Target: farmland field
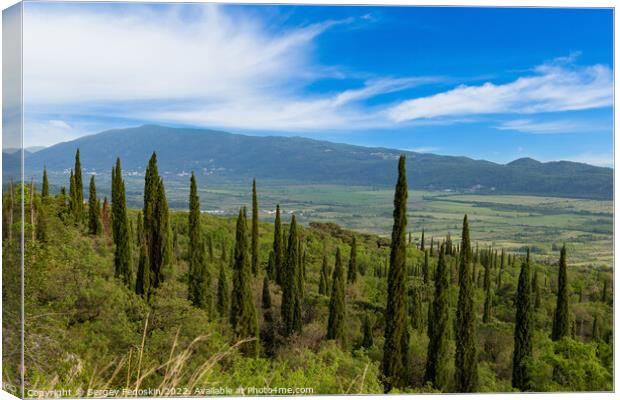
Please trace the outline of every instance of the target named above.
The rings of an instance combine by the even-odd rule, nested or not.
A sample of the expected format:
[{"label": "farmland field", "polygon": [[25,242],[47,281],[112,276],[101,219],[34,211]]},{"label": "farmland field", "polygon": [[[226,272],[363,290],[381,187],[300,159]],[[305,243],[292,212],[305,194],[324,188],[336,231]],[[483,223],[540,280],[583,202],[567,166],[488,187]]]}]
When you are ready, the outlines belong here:
[{"label": "farmland field", "polygon": [[[557,258],[559,246],[566,242],[574,265],[612,268],[613,259],[613,201],[513,195],[489,195],[420,191],[409,191],[409,229],[415,241],[420,239],[422,227],[428,242],[431,237],[442,238],[449,231],[453,238],[458,238],[463,215],[468,214],[472,228],[473,243],[481,247],[491,245],[516,252],[529,246],[536,257],[543,260],[548,256],[553,260]],[[304,224],[311,222],[336,222],[344,227],[364,232],[386,235],[391,231],[393,188],[361,186],[284,184],[272,182],[259,182],[260,219],[271,222],[276,203],[280,203],[285,214],[295,213],[298,219]],[[201,192],[203,210],[220,215],[235,215],[239,207],[245,204],[250,193],[248,184],[208,185]],[[167,184],[170,206],[179,209],[187,209],[187,182],[172,181]],[[137,204],[142,200],[140,196],[133,196],[129,189],[128,202]],[[141,187],[136,187],[135,194],[141,193]],[[142,184],[139,179],[134,184]]]}]

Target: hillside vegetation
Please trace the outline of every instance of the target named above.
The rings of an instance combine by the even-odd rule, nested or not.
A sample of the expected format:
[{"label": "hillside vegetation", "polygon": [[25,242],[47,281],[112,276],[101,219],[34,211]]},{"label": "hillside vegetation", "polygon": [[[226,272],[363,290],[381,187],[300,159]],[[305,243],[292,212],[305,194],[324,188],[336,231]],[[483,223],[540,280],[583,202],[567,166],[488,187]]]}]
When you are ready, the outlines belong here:
[{"label": "hillside vegetation", "polygon": [[[279,394],[317,394],[410,392],[612,391],[613,303],[611,270],[571,266],[571,254],[564,247],[551,262],[497,248],[472,246],[476,236],[476,216],[464,217],[461,237],[423,238],[415,245],[409,233],[417,227],[407,225],[407,181],[405,157],[399,159],[394,200],[394,226],[391,239],[344,229],[333,223],[300,224],[278,207],[273,223],[259,222],[260,180],[254,183],[248,202],[233,219],[202,213],[210,199],[197,197],[197,179],[188,177],[188,211],[170,211],[154,153],[145,172],[142,209],[127,208],[124,175],[119,159],[112,171],[111,199],[97,197],[96,177],[90,177],[89,195],[83,194],[82,169],[79,151],[70,174],[69,188],[51,193],[46,171],[40,184],[10,184],[3,197],[3,280],[4,298],[3,333],[4,349],[19,349],[20,201],[24,198],[25,278],[25,386],[32,396],[52,393],[67,397],[83,396],[271,394],[254,388],[283,388]],[[3,381],[19,386],[19,351],[3,351]],[[395,171],[397,159],[389,165]]]}]

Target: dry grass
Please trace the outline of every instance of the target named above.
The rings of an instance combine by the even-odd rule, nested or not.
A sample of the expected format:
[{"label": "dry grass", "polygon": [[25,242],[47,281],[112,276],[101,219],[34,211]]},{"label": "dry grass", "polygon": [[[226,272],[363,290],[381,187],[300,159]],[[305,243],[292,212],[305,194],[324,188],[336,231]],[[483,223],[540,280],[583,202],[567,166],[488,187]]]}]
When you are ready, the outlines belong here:
[{"label": "dry grass", "polygon": [[[157,391],[159,396],[174,396],[179,394],[173,389],[182,387],[185,392],[192,393],[195,388],[206,380],[217,364],[245,343],[257,339],[251,338],[241,340],[231,345],[226,345],[222,347],[196,368],[190,369],[189,365],[197,346],[207,340],[210,335],[202,335],[195,338],[186,348],[179,348],[179,339],[180,327],[177,331],[167,361],[162,364],[156,364],[148,366],[143,366],[143,357],[145,353],[149,315],[146,316],[141,344],[134,355],[134,348],[130,349],[127,355],[112,361],[100,369],[94,368],[90,374],[90,378],[87,385],[79,384],[77,377],[84,374],[82,361],[77,358],[67,378],[62,383],[57,375],[46,385],[32,385],[42,392],[48,392],[71,388],[72,392],[80,394],[86,398],[90,392],[92,397],[109,397],[110,393],[97,392],[102,389],[115,389],[118,397],[138,395],[142,385],[146,379],[157,373],[161,378],[156,387],[148,388]],[[119,387],[117,381],[120,376],[124,376],[124,384]],[[124,370],[126,375],[120,375]]]}]

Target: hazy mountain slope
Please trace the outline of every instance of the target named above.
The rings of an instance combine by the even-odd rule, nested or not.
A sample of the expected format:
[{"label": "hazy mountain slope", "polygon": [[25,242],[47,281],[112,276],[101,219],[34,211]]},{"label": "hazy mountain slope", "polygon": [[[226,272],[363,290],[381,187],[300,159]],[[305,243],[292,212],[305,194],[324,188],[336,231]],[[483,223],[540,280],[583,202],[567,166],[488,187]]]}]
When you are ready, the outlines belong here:
[{"label": "hazy mountain slope", "polygon": [[[108,172],[119,155],[125,171],[143,172],[152,151],[157,151],[160,170],[168,173],[166,179],[174,179],[177,174],[194,170],[201,177],[208,177],[213,180],[234,180],[251,178],[322,183],[375,185],[380,186],[393,185],[395,177],[395,163],[401,150],[365,147],[294,137],[268,137],[250,136],[200,129],[173,128],[149,125],[133,128],[112,130],[55,145],[26,156],[26,173],[34,173],[45,165],[52,171],[61,171],[72,167],[75,149],[79,147],[82,155],[82,165],[87,171]],[[543,163],[530,159],[520,159],[505,165],[462,157],[405,152],[408,156],[409,180],[415,189],[456,190],[471,190],[531,194],[600,198],[612,198],[613,170],[574,162],[555,162]]]}]

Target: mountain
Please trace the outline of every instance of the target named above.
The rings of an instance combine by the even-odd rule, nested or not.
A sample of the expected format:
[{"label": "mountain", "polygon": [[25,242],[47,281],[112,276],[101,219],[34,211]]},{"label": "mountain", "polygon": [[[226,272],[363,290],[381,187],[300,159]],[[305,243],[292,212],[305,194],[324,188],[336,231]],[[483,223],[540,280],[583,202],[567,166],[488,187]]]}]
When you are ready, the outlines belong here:
[{"label": "mountain", "polygon": [[45,164],[50,171],[63,171],[72,167],[75,150],[79,147],[82,157],[82,166],[88,172],[109,173],[117,155],[121,158],[124,172],[141,174],[152,152],[156,150],[160,170],[169,179],[187,179],[186,174],[193,170],[202,178],[212,182],[255,178],[301,183],[323,183],[359,185],[393,186],[396,175],[396,162],[400,153],[407,154],[409,180],[415,189],[469,191],[520,194],[528,194],[611,199],[613,195],[613,169],[566,161],[542,163],[532,159],[520,159],[504,165],[465,157],[445,156],[383,148],[373,148],[315,140],[299,137],[249,136],[205,129],[174,128],[150,125],[112,130],[47,147],[33,154],[26,153],[26,174],[39,174]]}]

